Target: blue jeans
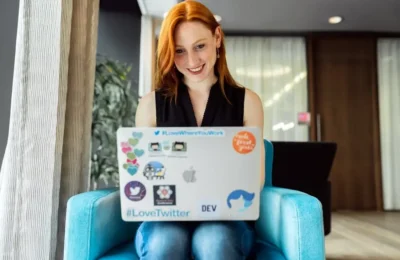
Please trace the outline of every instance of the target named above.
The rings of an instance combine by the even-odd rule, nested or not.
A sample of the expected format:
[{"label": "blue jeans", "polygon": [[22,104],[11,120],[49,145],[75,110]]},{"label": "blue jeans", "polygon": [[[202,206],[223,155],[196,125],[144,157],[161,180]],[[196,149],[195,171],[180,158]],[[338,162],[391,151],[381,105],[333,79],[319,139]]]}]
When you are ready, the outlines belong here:
[{"label": "blue jeans", "polygon": [[140,259],[146,260],[171,259],[177,260],[198,259],[217,260],[224,259],[235,260],[246,259],[250,253],[255,239],[255,233],[248,223],[241,221],[226,221],[222,222],[143,222],[140,226],[136,234],[135,243],[136,251]]}]

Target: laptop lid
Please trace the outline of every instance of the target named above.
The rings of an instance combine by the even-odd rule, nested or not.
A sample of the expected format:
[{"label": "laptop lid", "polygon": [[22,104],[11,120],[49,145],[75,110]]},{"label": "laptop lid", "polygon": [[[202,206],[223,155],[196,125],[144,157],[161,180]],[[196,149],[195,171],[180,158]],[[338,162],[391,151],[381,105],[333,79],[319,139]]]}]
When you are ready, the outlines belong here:
[{"label": "laptop lid", "polygon": [[212,220],[257,220],[259,215],[260,169],[260,148],[265,149],[258,128],[242,127],[172,127],[170,128],[120,128],[117,133],[121,204],[121,210],[123,221],[189,221]]}]

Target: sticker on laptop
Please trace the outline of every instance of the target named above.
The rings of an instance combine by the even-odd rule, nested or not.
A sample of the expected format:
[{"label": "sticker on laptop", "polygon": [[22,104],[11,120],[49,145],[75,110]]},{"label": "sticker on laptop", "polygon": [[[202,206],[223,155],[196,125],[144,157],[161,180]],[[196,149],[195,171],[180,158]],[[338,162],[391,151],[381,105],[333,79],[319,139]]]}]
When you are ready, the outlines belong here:
[{"label": "sticker on laptop", "polygon": [[153,186],[154,200],[154,205],[157,206],[175,206],[176,204],[176,189],[175,185],[155,185]]},{"label": "sticker on laptop", "polygon": [[253,151],[256,145],[256,139],[254,135],[251,132],[247,131],[242,131],[240,132],[239,132],[233,137],[232,144],[235,151],[241,154],[247,154]]},{"label": "sticker on laptop", "polygon": [[143,171],[143,175],[149,180],[163,180],[165,177],[166,170],[163,164],[159,162],[155,161],[150,161],[152,162],[147,163],[144,168]]},{"label": "sticker on laptop", "polygon": [[141,183],[137,181],[131,181],[125,185],[124,192],[127,198],[132,201],[139,201],[143,199],[146,195],[146,190],[145,186]]},{"label": "sticker on laptop", "polygon": [[196,212],[197,216],[199,217],[212,219],[216,219],[221,216],[222,212],[223,212],[220,201],[210,200],[211,199],[208,199],[204,200],[200,200],[197,207]]},{"label": "sticker on laptop", "polygon": [[148,148],[149,152],[156,153],[161,152],[162,150],[162,146],[160,142],[151,142],[150,144],[149,142]]},{"label": "sticker on laptop", "polygon": [[186,183],[192,183],[196,182],[197,178],[196,180],[196,171],[193,167],[192,165],[191,167],[185,170],[184,171],[182,174],[183,178]]},{"label": "sticker on laptop", "polygon": [[254,196],[255,198],[255,193],[251,193],[247,191],[239,189],[233,191],[228,195],[227,200],[227,206],[231,209],[238,212],[243,212],[250,208],[253,202]]},{"label": "sticker on laptop", "polygon": [[186,157],[187,149],[187,143],[183,141],[173,141],[171,145],[171,150],[168,156],[171,157],[177,157],[184,158]]},{"label": "sticker on laptop", "polygon": [[170,142],[168,141],[163,141],[162,144],[164,152],[165,151],[169,151],[171,148]]},{"label": "sticker on laptop", "polygon": [[170,141],[153,141],[155,142],[151,142],[148,144],[148,148],[149,156],[152,157],[163,157],[167,156],[170,152],[171,150],[171,146]]},{"label": "sticker on laptop", "polygon": [[179,153],[187,152],[187,143],[185,142],[180,141],[176,141],[172,143],[172,151],[175,152],[181,152]]},{"label": "sticker on laptop", "polygon": [[120,144],[120,148],[122,152],[126,155],[126,160],[124,164],[123,163],[123,168],[132,176],[136,174],[138,171],[140,165],[139,164],[138,158],[144,155],[144,150],[142,149],[137,148],[137,146],[143,136],[144,135],[140,132],[134,132],[133,131],[131,139],[130,137],[126,142],[121,142]]}]

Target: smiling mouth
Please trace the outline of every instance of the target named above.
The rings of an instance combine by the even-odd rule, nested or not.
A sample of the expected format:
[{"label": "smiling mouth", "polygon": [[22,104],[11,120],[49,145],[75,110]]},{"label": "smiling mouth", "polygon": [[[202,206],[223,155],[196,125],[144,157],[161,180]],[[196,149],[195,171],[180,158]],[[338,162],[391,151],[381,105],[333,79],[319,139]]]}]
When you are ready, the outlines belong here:
[{"label": "smiling mouth", "polygon": [[197,73],[201,72],[205,65],[204,64],[200,66],[192,69],[188,69],[189,71],[193,73]]}]

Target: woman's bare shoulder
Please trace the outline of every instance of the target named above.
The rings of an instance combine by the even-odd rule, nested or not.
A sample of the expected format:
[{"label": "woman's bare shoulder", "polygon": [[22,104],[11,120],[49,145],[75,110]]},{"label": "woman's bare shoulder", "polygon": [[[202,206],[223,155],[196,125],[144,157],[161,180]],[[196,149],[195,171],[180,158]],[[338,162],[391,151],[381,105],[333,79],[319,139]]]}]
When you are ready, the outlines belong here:
[{"label": "woman's bare shoulder", "polygon": [[245,89],[245,101],[254,102],[260,102],[261,104],[261,100],[258,94],[252,90],[246,87],[244,87]]},{"label": "woman's bare shoulder", "polygon": [[140,98],[139,103],[140,104],[144,106],[156,105],[155,104],[155,91],[151,91]]},{"label": "woman's bare shoulder", "polygon": [[138,127],[155,127],[156,125],[156,108],[155,95],[155,91],[151,91],[140,98],[138,106],[136,112],[135,125]]},{"label": "woman's bare shoulder", "polygon": [[261,126],[263,126],[263,122],[264,114],[263,107],[261,99],[257,93],[252,90],[248,88],[245,88],[245,92],[244,111],[244,120],[246,125]]}]

